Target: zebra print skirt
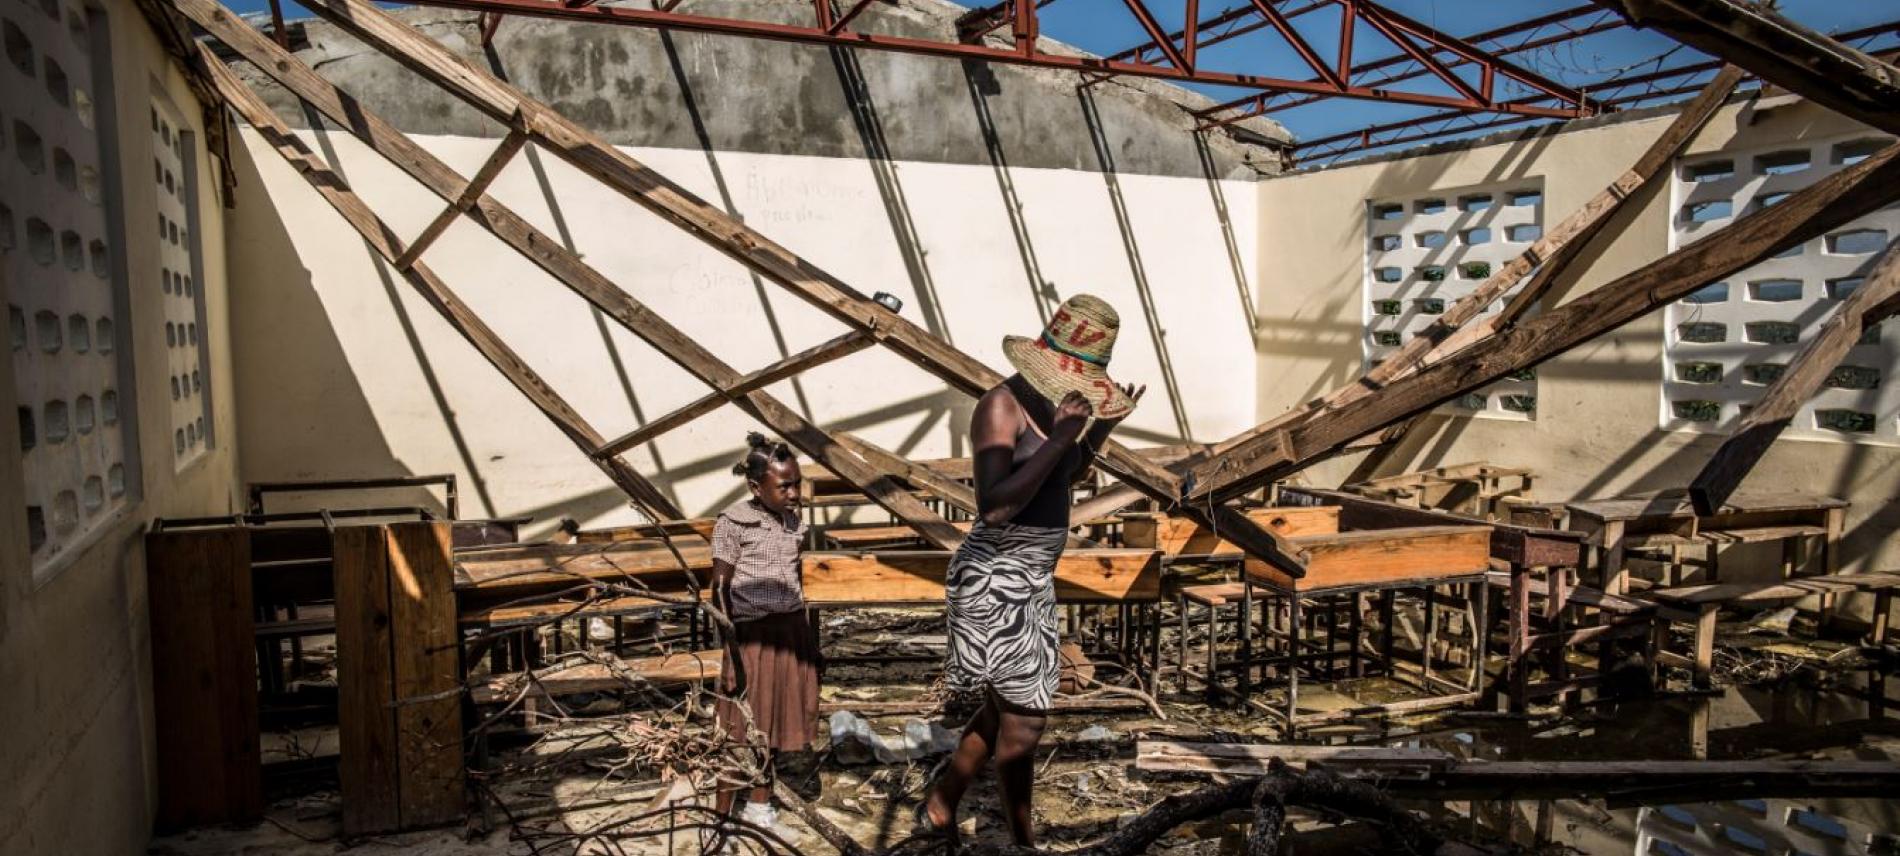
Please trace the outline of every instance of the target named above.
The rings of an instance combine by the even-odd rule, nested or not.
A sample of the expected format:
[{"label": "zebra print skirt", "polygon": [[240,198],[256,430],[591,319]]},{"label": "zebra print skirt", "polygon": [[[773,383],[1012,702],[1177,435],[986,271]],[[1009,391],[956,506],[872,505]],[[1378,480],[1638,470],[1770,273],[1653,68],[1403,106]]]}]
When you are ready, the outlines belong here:
[{"label": "zebra print skirt", "polygon": [[951,693],[968,697],[988,689],[1013,706],[1035,711],[1050,711],[1059,680],[1058,633],[1054,572],[1069,535],[1065,529],[1013,525],[994,526],[978,521],[951,560],[947,571],[948,633],[946,680]]}]

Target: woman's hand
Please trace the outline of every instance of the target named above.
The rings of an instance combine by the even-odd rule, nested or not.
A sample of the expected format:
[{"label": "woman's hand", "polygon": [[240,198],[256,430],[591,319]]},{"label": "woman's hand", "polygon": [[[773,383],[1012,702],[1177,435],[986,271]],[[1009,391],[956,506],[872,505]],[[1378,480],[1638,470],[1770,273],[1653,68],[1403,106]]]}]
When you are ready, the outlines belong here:
[{"label": "woman's hand", "polygon": [[1053,433],[1071,441],[1079,436],[1093,412],[1092,404],[1080,393],[1072,390],[1065,394],[1056,407],[1053,425]]}]

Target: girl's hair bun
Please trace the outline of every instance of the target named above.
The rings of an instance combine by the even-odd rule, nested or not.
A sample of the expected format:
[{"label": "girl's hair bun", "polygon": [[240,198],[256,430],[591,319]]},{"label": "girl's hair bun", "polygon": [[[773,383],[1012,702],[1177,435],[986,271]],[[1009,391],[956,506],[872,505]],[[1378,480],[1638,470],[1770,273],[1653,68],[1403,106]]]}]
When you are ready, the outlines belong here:
[{"label": "girl's hair bun", "polygon": [[757,481],[762,479],[769,464],[792,460],[794,456],[790,448],[784,442],[771,440],[759,432],[754,431],[747,434],[746,439],[748,450],[743,459],[732,468],[734,474],[744,477],[749,481]]}]

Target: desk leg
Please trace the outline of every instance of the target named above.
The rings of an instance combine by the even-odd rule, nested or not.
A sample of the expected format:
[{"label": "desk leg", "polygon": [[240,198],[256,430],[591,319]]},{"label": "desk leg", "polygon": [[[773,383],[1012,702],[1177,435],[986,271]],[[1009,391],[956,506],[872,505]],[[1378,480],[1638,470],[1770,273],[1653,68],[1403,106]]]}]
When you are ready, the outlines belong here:
[{"label": "desk leg", "polygon": [[1877,592],[1872,618],[1871,641],[1874,647],[1884,647],[1887,643],[1889,634],[1890,614],[1892,603],[1892,589],[1882,589]]},{"label": "desk leg", "polygon": [[1352,599],[1352,612],[1349,619],[1348,643],[1350,647],[1349,662],[1349,675],[1354,678],[1362,677],[1364,673],[1360,642],[1362,635],[1362,617],[1367,601],[1365,592],[1354,592]]},{"label": "desk leg", "polygon": [[1435,588],[1429,585],[1423,588],[1424,626],[1421,650],[1421,664],[1424,686],[1430,687],[1433,674],[1434,651],[1436,638],[1436,617]]},{"label": "desk leg", "polygon": [[[1489,583],[1482,579],[1469,585],[1468,591],[1475,601],[1473,605],[1471,633],[1473,641],[1472,659],[1467,684],[1467,691],[1479,691],[1485,683],[1489,630],[1491,626]],[[1495,710],[1495,701],[1488,709]]]},{"label": "desk leg", "polygon": [[1299,680],[1299,659],[1302,642],[1301,637],[1301,599],[1297,593],[1289,593],[1287,597],[1289,622],[1289,643],[1285,656],[1286,705],[1287,725],[1286,739],[1290,741],[1297,738],[1296,722]]},{"label": "desk leg", "polygon": [[1708,756],[1710,723],[1712,710],[1712,700],[1705,698],[1695,699],[1690,722],[1691,736],[1691,753],[1694,760],[1706,760]]},{"label": "desk leg", "polygon": [[1149,685],[1151,691],[1158,695],[1160,691],[1162,668],[1162,632],[1165,621],[1160,601],[1158,600],[1148,605],[1148,614],[1150,618],[1150,662],[1152,670]]},{"label": "desk leg", "polygon": [[[1527,700],[1529,664],[1530,609],[1529,568],[1514,564],[1510,568],[1510,591],[1511,599],[1508,618],[1510,638],[1507,672],[1510,682],[1509,710],[1515,714],[1527,711]],[[1549,574],[1559,573],[1559,570],[1551,570]]]},{"label": "desk leg", "polygon": [[[1189,679],[1187,673],[1187,666],[1189,625],[1188,604],[1185,595],[1177,594],[1177,609],[1179,626],[1177,644],[1177,679],[1180,691],[1184,694],[1189,691]],[[1213,640],[1209,638],[1210,647]]]},{"label": "desk leg", "polygon": [[1625,524],[1620,521],[1612,521],[1606,527],[1603,534],[1605,544],[1603,576],[1606,591],[1613,594],[1624,595],[1628,593],[1628,569],[1626,565],[1626,551]]},{"label": "desk leg", "polygon": [[[1823,548],[1823,573],[1831,576],[1839,573],[1840,543],[1843,537],[1846,509],[1842,508],[1828,509],[1825,524],[1826,533]],[[1825,628],[1828,615],[1832,610],[1836,596],[1830,593],[1821,595],[1820,625]]]},{"label": "desk leg", "polygon": [[1699,689],[1707,689],[1712,686],[1713,654],[1719,608],[1718,604],[1702,604],[1698,614],[1695,631],[1694,650],[1694,686]]},{"label": "desk leg", "polygon": [[1250,580],[1243,575],[1243,583],[1238,618],[1240,635],[1238,688],[1240,697],[1244,699],[1250,697],[1252,681],[1253,665],[1252,637],[1251,628],[1254,597]]},{"label": "desk leg", "polygon": [[1339,601],[1329,602],[1325,611],[1326,627],[1326,655],[1324,661],[1326,680],[1333,681],[1339,680],[1338,661],[1338,643],[1340,636]]},{"label": "desk leg", "polygon": [[1380,609],[1383,634],[1380,651],[1386,676],[1397,674],[1393,665],[1394,659],[1395,629],[1395,592],[1389,589],[1380,592]]},{"label": "desk leg", "polygon": [[1219,698],[1216,689],[1218,678],[1218,656],[1217,645],[1218,623],[1218,607],[1211,602],[1206,606],[1207,633],[1208,641],[1206,659],[1207,691],[1210,701]]}]

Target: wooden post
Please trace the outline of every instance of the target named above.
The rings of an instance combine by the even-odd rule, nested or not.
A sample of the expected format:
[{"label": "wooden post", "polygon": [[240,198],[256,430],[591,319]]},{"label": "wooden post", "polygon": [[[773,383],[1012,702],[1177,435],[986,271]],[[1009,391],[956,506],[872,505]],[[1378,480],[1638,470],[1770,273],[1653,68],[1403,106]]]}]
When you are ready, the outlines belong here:
[{"label": "wooden post", "polygon": [[149,533],[145,540],[152,660],[154,739],[157,755],[157,827],[167,830],[209,824],[256,820],[263,812],[257,678],[249,532],[243,527]]},{"label": "wooden post", "polygon": [[334,533],[339,710],[344,833],[354,835],[441,825],[462,818],[465,808],[460,682],[456,645],[458,637],[448,522],[437,521],[337,528]]}]

